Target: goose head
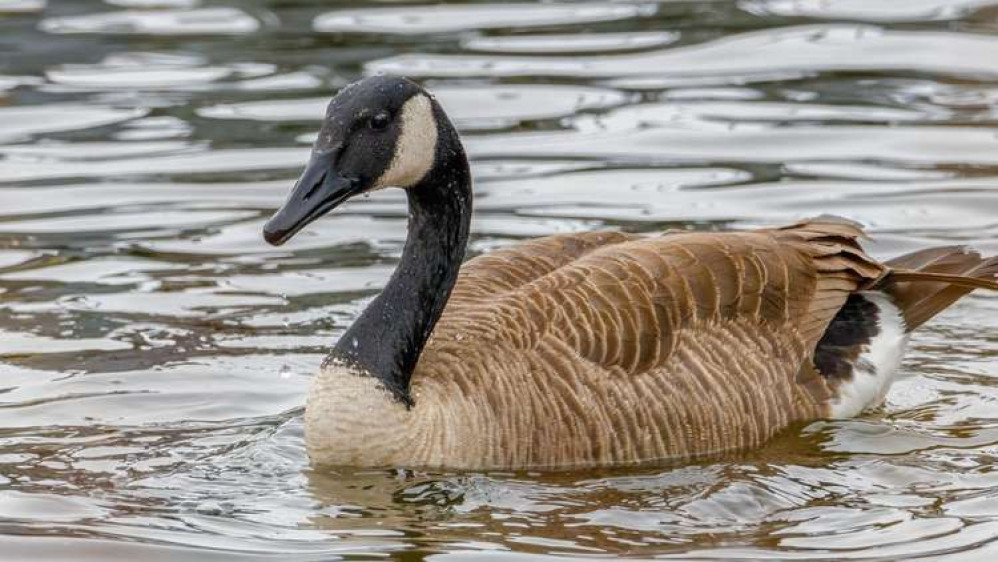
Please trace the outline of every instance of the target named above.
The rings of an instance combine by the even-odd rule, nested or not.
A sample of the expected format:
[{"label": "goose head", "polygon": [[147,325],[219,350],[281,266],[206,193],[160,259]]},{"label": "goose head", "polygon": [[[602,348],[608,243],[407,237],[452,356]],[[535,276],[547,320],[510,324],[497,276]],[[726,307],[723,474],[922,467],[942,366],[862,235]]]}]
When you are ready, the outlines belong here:
[{"label": "goose head", "polygon": [[457,132],[435,99],[418,85],[401,77],[379,76],[366,78],[341,90],[330,103],[307,165],[284,204],[264,226],[264,238],[273,245],[283,244],[308,224],[357,195],[388,187],[404,188],[408,201],[408,233],[401,259],[391,279],[333,347],[326,363],[348,365],[352,370],[376,380],[398,402],[411,406],[410,382],[420,356],[456,281],[468,240],[472,200],[471,177],[468,162]]},{"label": "goose head", "polygon": [[397,187],[409,190],[417,188],[436,166],[442,129],[456,137],[452,127],[432,96],[415,83],[404,78],[389,76],[375,76],[351,84],[339,92],[330,103],[307,165],[282,208],[264,226],[264,237],[270,244],[281,245],[310,223],[355,196],[386,187]]}]

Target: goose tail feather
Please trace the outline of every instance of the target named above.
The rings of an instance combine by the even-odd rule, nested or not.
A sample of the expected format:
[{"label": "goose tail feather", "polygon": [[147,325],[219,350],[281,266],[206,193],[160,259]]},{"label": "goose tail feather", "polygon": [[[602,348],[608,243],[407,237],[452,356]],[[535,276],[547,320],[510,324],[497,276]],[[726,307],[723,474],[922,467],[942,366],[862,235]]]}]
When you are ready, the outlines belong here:
[{"label": "goose tail feather", "polygon": [[880,288],[891,295],[902,312],[909,333],[975,289],[998,290],[998,256],[983,258],[977,252],[961,246],[948,246],[927,249],[897,257],[885,263],[892,269],[879,283]]}]

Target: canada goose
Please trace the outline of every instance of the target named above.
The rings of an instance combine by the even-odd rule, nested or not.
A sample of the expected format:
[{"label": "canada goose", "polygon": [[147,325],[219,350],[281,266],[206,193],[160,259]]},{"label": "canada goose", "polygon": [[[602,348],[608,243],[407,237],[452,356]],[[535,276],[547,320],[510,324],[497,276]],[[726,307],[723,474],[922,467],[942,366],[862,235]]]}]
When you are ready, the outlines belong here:
[{"label": "canada goose", "polygon": [[480,469],[566,468],[633,464],[706,455],[759,445],[793,422],[819,418],[852,416],[882,401],[911,331],[975,288],[997,289],[998,260],[956,247],[931,248],[880,263],[860,248],[861,228],[842,219],[819,218],[780,228],[724,233],[668,233],[652,236],[603,231],[545,237],[495,251],[463,264],[472,206],[471,173],[458,133],[433,96],[407,79],[379,75],[347,86],[331,101],[308,164],[283,207],[266,224],[263,235],[270,244],[283,244],[305,225],[357,195],[388,186],[404,188],[409,204],[409,231],[402,258],[390,281],[335,345],[312,384],[305,412],[306,445],[314,463],[353,466],[417,466]]}]

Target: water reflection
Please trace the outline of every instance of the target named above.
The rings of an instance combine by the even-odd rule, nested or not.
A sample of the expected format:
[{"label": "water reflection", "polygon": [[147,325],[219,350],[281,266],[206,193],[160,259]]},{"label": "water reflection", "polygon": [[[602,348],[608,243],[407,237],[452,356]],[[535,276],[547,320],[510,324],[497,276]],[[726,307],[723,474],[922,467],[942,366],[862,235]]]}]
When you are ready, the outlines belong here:
[{"label": "water reflection", "polygon": [[0,2],[0,325],[0,546],[9,559],[306,560],[383,557],[523,560],[599,554],[680,559],[988,559],[998,554],[995,461],[998,450],[998,298],[975,296],[921,331],[884,408],[855,420],[816,423],[791,430],[761,450],[693,465],[559,474],[467,474],[360,471],[314,472],[305,461],[300,416],[305,386],[328,347],[391,273],[405,237],[404,197],[389,191],[352,203],[280,249],[262,244],[259,230],[298,174],[330,93],[366,72],[401,72],[427,81],[465,134],[477,183],[472,253],[528,237],[600,227],[643,231],[753,227],[827,212],[847,215],[872,227],[874,254],[885,256],[932,244],[967,243],[998,253],[997,4],[986,0],[505,3],[257,2],[227,6],[204,0],[12,1]]}]

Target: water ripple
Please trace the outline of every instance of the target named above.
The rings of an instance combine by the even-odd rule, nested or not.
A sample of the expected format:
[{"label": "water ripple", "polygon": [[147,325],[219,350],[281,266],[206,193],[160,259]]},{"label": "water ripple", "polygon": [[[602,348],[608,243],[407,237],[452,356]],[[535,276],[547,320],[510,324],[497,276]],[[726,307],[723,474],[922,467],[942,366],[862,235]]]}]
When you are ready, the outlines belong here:
[{"label": "water ripple", "polygon": [[300,171],[331,92],[364,74],[399,71],[427,83],[464,133],[476,180],[476,210],[470,252],[475,255],[532,236],[599,228],[646,232],[668,229],[721,229],[779,223],[823,213],[844,214],[869,226],[871,252],[883,257],[936,244],[970,244],[998,254],[998,58],[994,0],[717,0],[709,2],[457,3],[277,1],[222,5],[194,0],[107,0],[101,4],[0,0],[0,384],[0,547],[11,560],[324,560],[346,558],[561,560],[588,556],[690,560],[990,560],[998,554],[998,337],[998,297],[974,295],[914,334],[911,351],[883,407],[853,420],[822,421],[791,429],[761,449],[687,465],[548,474],[314,470],[305,459],[301,410],[308,381],[325,353],[393,271],[405,241],[404,195],[387,190],[351,203],[278,249],[262,243],[259,231]]}]

